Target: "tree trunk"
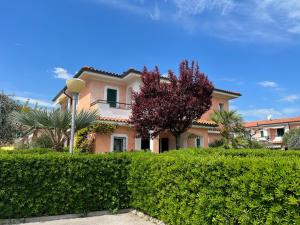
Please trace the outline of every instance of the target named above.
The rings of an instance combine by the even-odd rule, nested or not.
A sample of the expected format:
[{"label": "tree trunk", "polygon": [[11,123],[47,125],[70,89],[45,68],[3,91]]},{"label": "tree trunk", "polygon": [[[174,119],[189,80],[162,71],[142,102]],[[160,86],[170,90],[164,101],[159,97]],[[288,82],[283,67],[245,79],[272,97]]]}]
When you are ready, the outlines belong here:
[{"label": "tree trunk", "polygon": [[176,145],[176,149],[177,151],[180,147],[180,134],[176,134],[178,135],[175,135]]}]

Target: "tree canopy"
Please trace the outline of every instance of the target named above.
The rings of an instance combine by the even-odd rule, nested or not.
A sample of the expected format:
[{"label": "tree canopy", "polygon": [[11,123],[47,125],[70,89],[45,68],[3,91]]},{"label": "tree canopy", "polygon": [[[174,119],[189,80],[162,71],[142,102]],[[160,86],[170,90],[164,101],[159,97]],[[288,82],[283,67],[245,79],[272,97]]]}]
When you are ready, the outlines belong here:
[{"label": "tree canopy", "polygon": [[142,75],[142,86],[140,92],[134,93],[133,98],[132,115],[131,120],[133,123],[137,132],[143,137],[149,137],[153,138],[158,136],[161,131],[169,131],[176,139],[176,148],[180,148],[179,143],[180,135],[190,128],[193,122],[201,117],[206,111],[210,109],[211,105],[212,94],[214,89],[212,82],[204,74],[199,71],[199,67],[197,63],[193,61],[190,65],[186,59],[180,63],[178,76],[175,75],[173,71],[169,70],[168,74],[168,78],[162,78],[157,66],[153,71],[148,71],[145,66]]},{"label": "tree canopy", "polygon": [[16,110],[20,110],[20,106],[11,98],[3,93],[0,93],[0,145],[3,145],[12,143],[15,138],[16,138],[18,134],[18,130],[16,125],[12,120],[11,116],[12,112]]}]

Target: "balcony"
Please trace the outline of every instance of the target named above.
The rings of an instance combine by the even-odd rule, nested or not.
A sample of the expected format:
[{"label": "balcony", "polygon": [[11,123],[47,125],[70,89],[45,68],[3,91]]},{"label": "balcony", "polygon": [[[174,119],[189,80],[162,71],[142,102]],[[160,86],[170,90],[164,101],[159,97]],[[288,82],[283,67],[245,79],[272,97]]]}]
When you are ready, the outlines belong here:
[{"label": "balcony", "polygon": [[120,102],[108,102],[105,100],[97,100],[93,102],[92,101],[91,106],[96,106],[96,108],[98,111],[101,117],[117,118],[124,119],[129,119],[129,118],[131,115],[131,104],[124,103]]}]

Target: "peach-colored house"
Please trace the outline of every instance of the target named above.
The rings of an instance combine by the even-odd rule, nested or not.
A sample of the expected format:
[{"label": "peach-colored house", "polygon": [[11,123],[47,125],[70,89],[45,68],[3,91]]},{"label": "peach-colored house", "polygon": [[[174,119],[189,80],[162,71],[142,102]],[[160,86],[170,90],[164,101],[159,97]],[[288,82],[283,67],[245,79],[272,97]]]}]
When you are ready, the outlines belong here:
[{"label": "peach-colored house", "polygon": [[[78,104],[78,110],[86,109],[84,110],[94,109],[98,111],[100,116],[99,120],[120,125],[111,135],[97,135],[95,142],[95,153],[116,151],[148,149],[157,153],[175,148],[175,138],[168,132],[161,133],[156,139],[144,139],[138,138],[136,132],[128,120],[131,114],[132,92],[139,91],[141,83],[141,72],[134,69],[130,69],[122,74],[117,74],[99,70],[89,67],[83,67],[74,77],[85,80],[86,86],[80,94]],[[229,106],[229,100],[242,96],[239,93],[217,89],[213,91],[212,108],[202,116],[199,120],[195,121],[191,128],[181,136],[181,146],[186,147],[208,147],[209,144],[220,138],[216,124],[209,120],[210,116],[214,109],[228,110]],[[60,105],[63,110],[69,107],[69,98],[65,95],[66,87],[57,94],[53,101]],[[168,82],[168,78],[162,78],[163,81]]]},{"label": "peach-colored house", "polygon": [[300,117],[295,117],[293,118],[272,119],[266,120],[254,121],[245,123],[245,127],[249,130],[251,135],[253,139],[266,143],[269,148],[282,148],[283,146],[283,138],[284,134],[290,130],[298,128],[300,128]]}]

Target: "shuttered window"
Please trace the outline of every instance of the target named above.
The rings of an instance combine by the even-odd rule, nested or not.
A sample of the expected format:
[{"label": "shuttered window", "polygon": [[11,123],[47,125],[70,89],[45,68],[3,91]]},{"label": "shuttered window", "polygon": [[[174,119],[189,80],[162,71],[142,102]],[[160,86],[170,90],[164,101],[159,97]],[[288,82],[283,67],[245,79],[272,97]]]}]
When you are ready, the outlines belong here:
[{"label": "shuttered window", "polygon": [[117,90],[113,89],[109,89],[108,87],[107,92],[107,103],[111,106],[109,107],[113,107],[116,108],[117,104]]}]

